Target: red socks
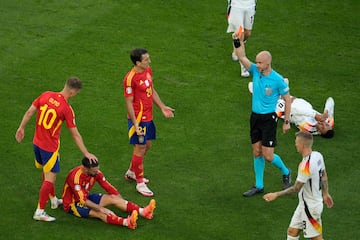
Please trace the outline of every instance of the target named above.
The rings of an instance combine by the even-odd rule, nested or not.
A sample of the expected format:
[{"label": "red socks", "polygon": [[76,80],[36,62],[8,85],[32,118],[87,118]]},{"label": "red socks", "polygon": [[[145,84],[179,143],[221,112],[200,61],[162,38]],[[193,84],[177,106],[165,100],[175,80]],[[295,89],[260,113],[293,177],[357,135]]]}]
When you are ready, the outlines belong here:
[{"label": "red socks", "polygon": [[107,222],[108,224],[119,225],[123,226],[124,220],[124,218],[119,217],[115,215],[108,215],[107,218]]},{"label": "red socks", "polygon": [[55,196],[55,192],[54,185],[52,182],[47,181],[43,181],[42,185],[40,189],[38,204],[38,208],[43,209],[47,208],[46,207],[47,201],[48,203],[49,196]]},{"label": "red socks", "polygon": [[144,181],[142,180],[143,178],[144,172],[143,165],[143,161],[144,157],[133,154],[132,157],[131,163],[130,170],[134,172],[138,183]]},{"label": "red socks", "polygon": [[139,209],[140,207],[132,202],[128,201],[126,209],[126,212],[131,213],[135,210],[138,212],[139,212]]}]

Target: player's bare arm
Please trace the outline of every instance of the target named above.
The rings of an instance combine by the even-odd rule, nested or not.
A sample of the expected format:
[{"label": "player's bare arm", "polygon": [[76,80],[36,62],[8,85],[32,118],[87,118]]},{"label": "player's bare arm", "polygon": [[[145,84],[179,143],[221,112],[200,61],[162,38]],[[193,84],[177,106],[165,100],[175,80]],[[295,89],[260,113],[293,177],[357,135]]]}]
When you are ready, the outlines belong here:
[{"label": "player's bare arm", "polygon": [[284,190],[277,192],[265,194],[263,197],[264,200],[268,202],[275,200],[278,197],[291,194],[298,193],[301,189],[304,184],[298,181],[296,181],[294,185]]},{"label": "player's bare arm", "polygon": [[283,129],[283,133],[285,133],[289,130],[291,126],[290,125],[290,121],[291,103],[291,98],[290,94],[286,94],[281,97],[284,99],[285,103],[285,111],[284,120],[282,128]]},{"label": "player's bare arm", "polygon": [[27,111],[25,113],[15,135],[15,137],[18,143],[19,143],[23,140],[24,136],[24,131],[27,124],[30,120],[37,110],[35,106],[31,105]]},{"label": "player's bare arm", "polygon": [[325,203],[328,208],[332,208],[334,203],[333,204],[333,200],[329,193],[328,188],[328,179],[326,171],[324,169],[323,174],[321,180],[322,192],[323,198]]},{"label": "player's bare arm", "polygon": [[165,105],[161,100],[158,94],[154,88],[153,87],[153,92],[152,97],[154,102],[161,110],[164,116],[164,117],[169,118],[173,118],[174,116],[174,111],[176,110],[170,107]]},{"label": "player's bare arm", "polygon": [[95,203],[90,200],[87,199],[85,203],[86,206],[91,209],[95,211],[103,213],[107,215],[116,215],[112,211],[102,206]]},{"label": "player's bare arm", "polygon": [[93,154],[89,153],[85,145],[84,144],[82,137],[79,132],[77,128],[76,127],[74,128],[69,128],[69,130],[76,144],[80,150],[84,155],[86,157],[92,161],[98,161],[97,157]]},{"label": "player's bare arm", "polygon": [[127,96],[129,97],[125,97],[125,101],[127,112],[135,128],[136,134],[139,136],[144,134],[139,127],[139,124],[136,119],[135,112],[133,107],[133,103],[134,97],[132,96]]}]

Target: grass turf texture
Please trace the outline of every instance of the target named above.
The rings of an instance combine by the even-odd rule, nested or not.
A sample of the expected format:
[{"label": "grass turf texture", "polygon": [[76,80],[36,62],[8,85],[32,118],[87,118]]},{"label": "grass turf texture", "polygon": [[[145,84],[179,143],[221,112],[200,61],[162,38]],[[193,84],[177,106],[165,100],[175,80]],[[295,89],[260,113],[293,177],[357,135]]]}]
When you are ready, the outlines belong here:
[{"label": "grass turf texture", "polygon": [[[226,1],[142,1],[14,1],[2,0],[0,11],[0,79],[0,96],[2,128],[0,142],[2,156],[1,181],[0,230],[3,239],[75,239],[165,239],[284,239],[291,216],[298,200],[296,196],[283,197],[270,204],[264,202],[260,195],[248,199],[241,196],[254,182],[251,148],[248,135],[249,130],[250,96],[247,90],[247,79],[240,79],[238,64],[230,62],[231,45],[230,36],[225,33],[227,25],[225,15]],[[71,102],[76,113],[78,127],[89,150],[99,156],[102,170],[110,181],[118,188],[124,197],[141,205],[146,205],[149,199],[136,194],[134,184],[125,182],[123,175],[128,165],[132,149],[127,140],[126,127],[126,115],[122,93],[122,78],[131,67],[129,52],[134,47],[146,47],[150,52],[156,88],[165,103],[176,109],[176,118],[169,120],[162,117],[159,110],[155,109],[155,120],[158,130],[158,138],[145,160],[146,176],[151,179],[150,188],[154,191],[158,206],[153,221],[139,219],[137,231],[107,225],[95,219],[79,219],[66,214],[60,209],[46,211],[57,218],[56,223],[37,222],[32,219],[40,185],[40,172],[33,167],[32,143],[34,119],[29,123],[23,143],[18,145],[13,137],[21,118],[33,99],[46,90],[61,90],[66,79],[74,74],[84,80],[84,89]],[[328,95],[335,98],[336,136],[330,140],[316,137],[314,147],[325,155],[331,193],[335,202],[335,208],[323,210],[324,239],[353,239],[360,236],[357,224],[359,216],[357,183],[360,179],[357,149],[360,136],[357,110],[359,103],[359,85],[356,73],[359,68],[359,4],[355,1],[288,1],[273,0],[258,2],[253,34],[247,44],[247,56],[253,60],[257,52],[266,48],[273,53],[273,68],[290,79],[291,93],[309,100],[320,112]],[[59,196],[66,174],[73,166],[80,164],[81,156],[65,126],[62,132],[61,169],[56,185],[56,191]],[[281,134],[279,126],[277,151],[292,170],[294,181],[300,157],[294,147],[294,128],[287,134]],[[278,170],[267,164],[265,174],[265,191],[275,191],[281,188],[281,177]]]}]

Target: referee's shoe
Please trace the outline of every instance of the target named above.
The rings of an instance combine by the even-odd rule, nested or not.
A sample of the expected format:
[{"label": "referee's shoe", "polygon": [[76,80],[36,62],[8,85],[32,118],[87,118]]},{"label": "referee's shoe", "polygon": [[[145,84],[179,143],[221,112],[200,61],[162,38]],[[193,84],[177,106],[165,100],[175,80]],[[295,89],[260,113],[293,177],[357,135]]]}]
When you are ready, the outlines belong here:
[{"label": "referee's shoe", "polygon": [[256,194],[262,193],[264,192],[264,188],[258,188],[255,186],[252,187],[252,188],[245,192],[243,194],[244,197],[250,197]]},{"label": "referee's shoe", "polygon": [[289,168],[289,173],[287,175],[283,175],[283,190],[288,188],[291,187],[291,171]]}]

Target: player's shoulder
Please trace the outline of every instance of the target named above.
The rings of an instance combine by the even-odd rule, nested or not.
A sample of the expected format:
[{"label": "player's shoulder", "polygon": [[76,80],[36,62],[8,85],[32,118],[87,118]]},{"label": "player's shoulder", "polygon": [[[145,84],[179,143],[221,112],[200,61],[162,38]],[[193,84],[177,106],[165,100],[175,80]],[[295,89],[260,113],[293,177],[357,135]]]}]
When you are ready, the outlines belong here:
[{"label": "player's shoulder", "polygon": [[137,73],[135,69],[133,68],[129,71],[128,71],[124,78],[124,82],[132,81],[132,80],[136,74]]},{"label": "player's shoulder", "polygon": [[311,155],[315,157],[322,157],[322,154],[318,151],[312,151]]},{"label": "player's shoulder", "polygon": [[54,95],[55,92],[49,91],[44,91],[46,92],[42,92],[39,96],[38,98],[42,98]]},{"label": "player's shoulder", "polygon": [[324,158],[323,160],[323,156],[320,152],[316,151],[312,151],[311,155],[311,159],[313,163],[314,164],[318,167],[319,167],[323,164]]}]

